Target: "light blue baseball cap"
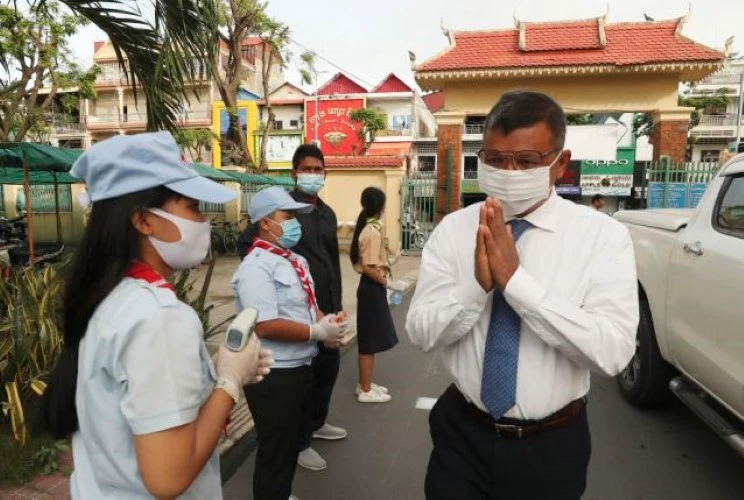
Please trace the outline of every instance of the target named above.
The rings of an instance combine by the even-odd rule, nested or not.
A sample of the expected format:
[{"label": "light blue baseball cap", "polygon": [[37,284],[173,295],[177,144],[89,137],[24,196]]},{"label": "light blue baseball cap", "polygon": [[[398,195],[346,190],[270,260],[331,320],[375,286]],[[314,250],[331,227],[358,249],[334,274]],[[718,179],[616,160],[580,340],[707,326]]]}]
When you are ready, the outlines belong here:
[{"label": "light blue baseball cap", "polygon": [[277,211],[290,211],[302,213],[309,213],[313,210],[313,206],[309,204],[296,202],[282,187],[270,187],[255,194],[252,198],[250,206],[250,216],[252,221],[256,222],[272,214]]},{"label": "light blue baseball cap", "polygon": [[172,135],[168,131],[133,135],[119,135],[96,144],[82,154],[72,167],[70,175],[86,182],[89,201],[94,202],[154,188],[164,186],[179,194],[195,199],[212,203],[225,203],[237,198],[238,193],[201,176],[186,163]]}]

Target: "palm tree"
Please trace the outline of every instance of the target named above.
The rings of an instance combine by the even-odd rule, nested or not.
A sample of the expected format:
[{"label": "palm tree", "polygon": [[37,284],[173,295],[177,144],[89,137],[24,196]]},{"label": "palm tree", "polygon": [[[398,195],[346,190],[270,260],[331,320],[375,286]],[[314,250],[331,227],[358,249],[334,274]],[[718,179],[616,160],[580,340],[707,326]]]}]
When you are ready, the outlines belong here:
[{"label": "palm tree", "polygon": [[[205,57],[212,49],[217,28],[217,12],[215,0],[151,0],[153,13],[149,16],[142,12],[138,0],[59,0],[73,12],[88,20],[108,35],[130,84],[139,84],[146,98],[148,130],[178,129],[177,114],[187,91],[186,82],[203,74],[210,74],[209,58]],[[38,0],[31,8],[44,8],[46,0]]]}]

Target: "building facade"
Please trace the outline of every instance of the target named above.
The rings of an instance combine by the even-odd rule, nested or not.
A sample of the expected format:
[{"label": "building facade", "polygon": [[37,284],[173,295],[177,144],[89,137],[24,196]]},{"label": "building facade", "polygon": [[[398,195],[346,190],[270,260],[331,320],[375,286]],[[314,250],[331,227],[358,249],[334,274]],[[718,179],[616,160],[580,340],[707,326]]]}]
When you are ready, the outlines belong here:
[{"label": "building facade", "polygon": [[744,89],[744,60],[728,61],[724,69],[705,79],[692,87],[689,93],[689,97],[704,97],[718,93],[725,92],[729,103],[724,107],[716,109],[706,109],[702,111],[699,124],[690,130],[691,154],[691,161],[696,162],[721,162],[723,152],[734,147],[744,140],[744,119],[741,114],[744,109],[744,100],[742,96]]}]

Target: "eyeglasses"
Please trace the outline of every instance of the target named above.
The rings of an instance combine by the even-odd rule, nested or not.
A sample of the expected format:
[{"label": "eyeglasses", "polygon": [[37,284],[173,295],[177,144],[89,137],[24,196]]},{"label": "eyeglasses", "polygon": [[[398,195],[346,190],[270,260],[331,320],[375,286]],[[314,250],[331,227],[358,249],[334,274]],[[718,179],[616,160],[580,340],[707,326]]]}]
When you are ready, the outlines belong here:
[{"label": "eyeglasses", "polygon": [[516,170],[526,170],[535,168],[545,166],[544,159],[550,155],[562,151],[561,148],[544,153],[530,150],[509,152],[494,150],[481,149],[477,155],[481,162],[491,167],[498,169],[506,169],[510,158]]}]

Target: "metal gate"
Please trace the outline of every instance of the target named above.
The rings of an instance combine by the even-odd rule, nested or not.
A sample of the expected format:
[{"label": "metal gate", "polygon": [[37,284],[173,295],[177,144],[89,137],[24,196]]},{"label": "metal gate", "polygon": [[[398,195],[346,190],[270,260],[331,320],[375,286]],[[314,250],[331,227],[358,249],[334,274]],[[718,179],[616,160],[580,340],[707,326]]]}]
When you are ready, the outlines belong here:
[{"label": "metal gate", "polygon": [[694,163],[690,162],[684,163],[673,163],[669,161],[647,164],[644,170],[641,197],[645,208],[695,208],[705,192],[708,185],[717,174],[721,166],[717,163]]},{"label": "metal gate", "polygon": [[434,173],[417,173],[409,177],[403,178],[401,186],[401,249],[404,254],[415,253],[420,253],[436,225],[436,203],[437,181]]}]

